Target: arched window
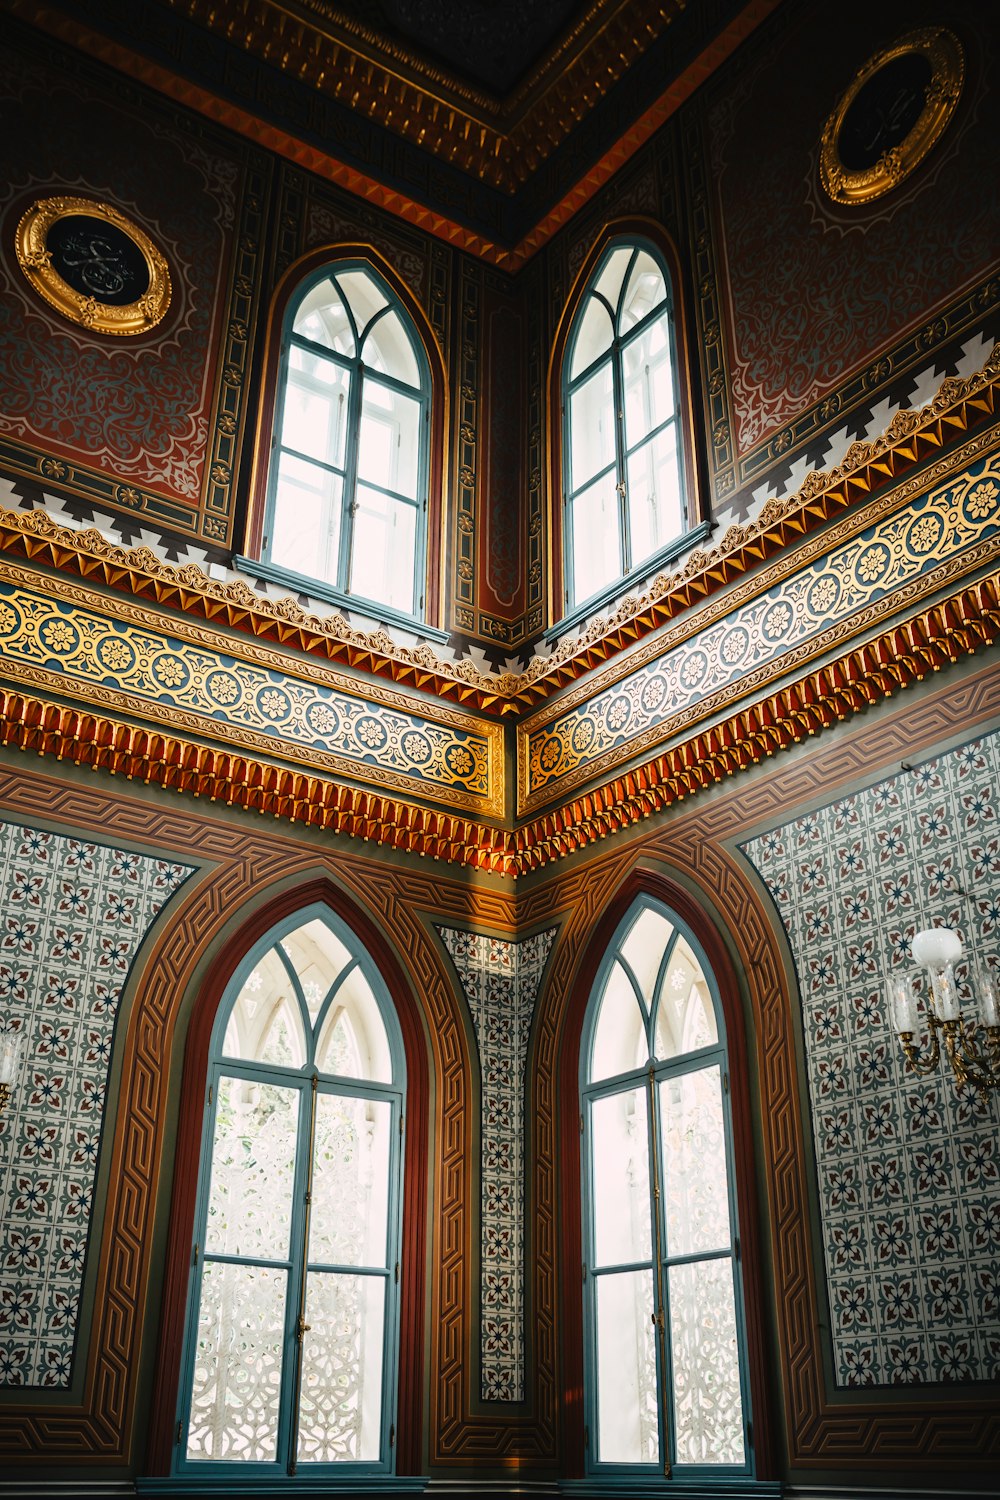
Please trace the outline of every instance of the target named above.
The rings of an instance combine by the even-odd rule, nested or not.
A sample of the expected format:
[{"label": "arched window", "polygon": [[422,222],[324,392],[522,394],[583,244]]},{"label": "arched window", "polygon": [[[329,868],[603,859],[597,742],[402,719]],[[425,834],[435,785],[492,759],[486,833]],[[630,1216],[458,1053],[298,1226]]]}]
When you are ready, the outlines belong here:
[{"label": "arched window", "polygon": [[282,350],[261,559],[306,585],[312,582],[411,617],[423,616],[426,572],[426,515],[428,492],[430,378],[425,351],[400,300],[373,268],[362,262],[344,260],[310,276],[288,310]]},{"label": "arched window", "polygon": [[693,935],[676,916],[650,897],[642,896],[622,920],[599,972],[586,1015],[581,1056],[587,1417],[590,1471],[696,1478],[700,1470],[750,1477],[752,1468],[726,1048],[722,1013],[713,977]]},{"label": "arched window", "polygon": [[175,1467],[179,1475],[226,1476],[230,1482],[308,1472],[317,1476],[391,1471],[397,1355],[403,1054],[396,1015],[374,965],[343,922],[319,904],[285,921],[252,950],[227,988],[213,1031],[206,1096],[203,1152],[195,1216],[195,1242],[180,1389]]},{"label": "arched window", "polygon": [[685,491],[672,283],[664,261],[650,242],[614,242],[606,249],[584,291],[569,332],[562,372],[564,535],[566,602],[569,609],[602,594],[683,535],[690,524]]}]

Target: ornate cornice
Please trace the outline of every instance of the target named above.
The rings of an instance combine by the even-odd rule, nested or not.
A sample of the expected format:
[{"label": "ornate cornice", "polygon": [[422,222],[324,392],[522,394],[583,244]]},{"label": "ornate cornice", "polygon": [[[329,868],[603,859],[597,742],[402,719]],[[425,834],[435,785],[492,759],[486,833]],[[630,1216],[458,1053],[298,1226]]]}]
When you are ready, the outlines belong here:
[{"label": "ornate cornice", "polygon": [[208,799],[460,865],[516,878],[621,830],[841,721],[994,641],[1000,634],[1000,574],[998,570],[743,708],[557,808],[510,829],[500,829],[458,815],[431,810],[372,790],[348,787],[314,774],[128,723],[104,714],[44,701],[28,693],[0,691],[0,743]]},{"label": "ornate cornice", "polygon": [[506,99],[502,100],[388,38],[324,0],[303,0],[292,6],[272,0],[166,0],[173,9],[303,83],[308,84],[489,185],[511,193],[521,186],[686,8],[682,0],[594,0],[523,81]]}]

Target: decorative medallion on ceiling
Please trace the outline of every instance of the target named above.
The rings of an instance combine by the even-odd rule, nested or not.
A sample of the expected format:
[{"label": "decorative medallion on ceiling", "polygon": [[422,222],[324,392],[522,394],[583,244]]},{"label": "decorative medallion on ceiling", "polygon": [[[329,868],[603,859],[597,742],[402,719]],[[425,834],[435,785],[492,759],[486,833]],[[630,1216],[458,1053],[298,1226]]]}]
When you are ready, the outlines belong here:
[{"label": "decorative medallion on ceiling", "polygon": [[94,333],[130,337],[150,331],[162,320],[170,305],[171,285],[167,261],[146,233],[112,205],[78,197],[53,197],[36,200],[21,217],[16,230],[15,249],[21,269],[38,294],[66,318]]},{"label": "decorative medallion on ceiling", "polygon": [[916,169],[945,131],[956,109],[964,81],[964,53],[956,35],[943,28],[926,28],[907,34],[874,54],[862,67],[826,122],[821,142],[820,175],[824,189],[835,203],[848,205],[864,204],[888,194]]}]

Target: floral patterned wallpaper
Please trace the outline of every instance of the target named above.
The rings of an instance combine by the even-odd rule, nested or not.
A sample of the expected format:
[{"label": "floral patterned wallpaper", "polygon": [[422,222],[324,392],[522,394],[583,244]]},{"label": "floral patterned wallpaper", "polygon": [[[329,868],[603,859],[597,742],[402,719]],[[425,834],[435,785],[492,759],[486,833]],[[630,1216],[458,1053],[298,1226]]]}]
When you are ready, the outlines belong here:
[{"label": "floral patterned wallpaper", "polygon": [[1000,1377],[1000,1105],[997,1095],[957,1088],[947,1063],[923,1078],[909,1069],[889,1021],[886,978],[911,968],[912,933],[935,924],[957,927],[972,956],[1000,968],[1000,736],[999,731],[940,755],[752,839],[741,848],[768,888],[787,936],[797,972],[835,1378],[839,1387],[996,1380]]},{"label": "floral patterned wallpaper", "polygon": [[190,872],[190,867],[38,829],[0,823],[0,1030],[22,1033],[24,1052],[8,1108],[0,1117],[0,1385],[67,1388],[73,1375],[80,1296],[87,1257],[95,1185],[105,1117],[106,1094],[122,991],[138,949],[158,914]]},{"label": "floral patterned wallpaper", "polygon": [[556,929],[548,930],[517,942],[443,927],[437,928],[452,959],[472,1015],[478,1045],[481,1082],[481,1397],[491,1401],[520,1401],[525,1397],[525,1250],[524,1221],[525,1168],[524,1121],[527,1047],[540,983]]}]

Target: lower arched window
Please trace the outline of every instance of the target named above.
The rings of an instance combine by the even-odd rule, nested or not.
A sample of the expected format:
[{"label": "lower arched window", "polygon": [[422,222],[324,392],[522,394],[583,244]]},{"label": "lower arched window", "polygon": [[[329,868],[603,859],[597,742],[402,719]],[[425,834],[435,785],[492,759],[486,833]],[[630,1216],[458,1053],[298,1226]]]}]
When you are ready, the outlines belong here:
[{"label": "lower arched window", "polygon": [[738,1231],[733,1178],[729,1094],[724,1025],[715,982],[694,936],[670,911],[646,896],[631,906],[602,964],[587,1011],[581,1056],[588,1468],[593,1472],[697,1478],[699,1471],[749,1476],[752,1472]]},{"label": "lower arched window", "polygon": [[396,1371],[404,1063],[396,1014],[374,965],[346,925],[319,904],[283,922],[248,954],[226,991],[214,1026],[206,1091],[204,1141],[195,1219],[193,1262],[180,1392],[177,1471],[189,1475],[225,1475],[231,1482],[299,1473],[348,1475],[391,1471]]}]

